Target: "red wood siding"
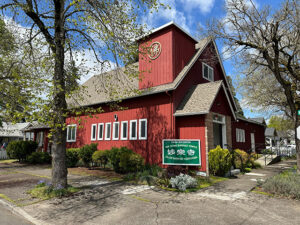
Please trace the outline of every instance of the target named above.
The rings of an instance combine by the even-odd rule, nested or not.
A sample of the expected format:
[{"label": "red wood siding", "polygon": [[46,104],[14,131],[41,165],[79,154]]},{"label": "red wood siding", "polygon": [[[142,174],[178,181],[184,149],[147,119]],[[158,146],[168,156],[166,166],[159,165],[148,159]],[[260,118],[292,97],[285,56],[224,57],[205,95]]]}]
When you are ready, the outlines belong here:
[{"label": "red wood siding", "polygon": [[[265,149],[265,137],[264,135],[265,127],[257,124],[247,122],[242,120],[237,120],[239,121],[232,122],[232,147],[235,149],[241,149],[247,151],[251,150],[251,140],[250,133],[254,133],[255,139],[256,149],[259,153],[261,149]],[[245,142],[237,142],[236,139],[236,128],[242,129],[245,130]]]},{"label": "red wood siding", "polygon": [[224,91],[223,88],[221,88],[215,99],[215,100],[211,108],[211,112],[218,113],[224,115],[231,116],[233,120],[232,110],[231,112],[230,106]]},{"label": "red wood siding", "polygon": [[[163,84],[172,82],[174,73],[173,68],[173,56],[172,49],[173,37],[172,30],[170,27],[152,35],[147,39],[141,43],[139,48],[141,52],[139,56],[139,70],[141,74],[141,80],[139,83],[139,88],[141,89],[155,86]],[[161,52],[158,58],[151,60],[145,52],[145,47],[149,47],[152,43],[157,41],[161,43]]]},{"label": "red wood siding", "polygon": [[[171,110],[170,97],[164,93],[160,95],[143,97],[137,99],[124,101],[121,105],[126,105],[128,108],[122,111],[107,111],[103,113],[95,115],[91,118],[84,116],[79,117],[83,120],[82,127],[83,128],[77,129],[77,134],[76,143],[67,143],[67,147],[80,147],[86,144],[94,143],[98,143],[98,149],[103,150],[115,147],[127,146],[143,156],[148,163],[161,165],[162,159],[162,139],[173,138],[172,133],[173,127],[172,129],[171,117],[172,113]],[[91,141],[91,125],[93,124],[104,123],[104,135],[105,133],[105,123],[112,122],[111,131],[113,130],[114,115],[118,115],[118,120],[120,123],[119,127],[121,131],[121,121],[128,121],[128,126],[130,127],[129,120],[142,119],[147,118],[147,140],[124,140],[120,140],[121,132],[119,135],[119,140],[101,140]],[[67,118],[67,124],[77,124],[77,121],[73,118]],[[128,131],[128,138],[129,136],[129,129]],[[111,133],[111,139],[112,139],[112,131]]]},{"label": "red wood siding", "polygon": [[180,117],[176,118],[177,136],[178,139],[200,139],[201,153],[201,166],[200,170],[202,171],[206,171],[206,150],[205,129],[205,117],[203,116],[187,116],[185,117]]},{"label": "red wood siding", "polygon": [[196,52],[195,47],[196,42],[189,37],[177,28],[173,30],[173,52],[174,64],[173,62],[174,70],[173,79],[175,79],[181,71],[186,65]]}]

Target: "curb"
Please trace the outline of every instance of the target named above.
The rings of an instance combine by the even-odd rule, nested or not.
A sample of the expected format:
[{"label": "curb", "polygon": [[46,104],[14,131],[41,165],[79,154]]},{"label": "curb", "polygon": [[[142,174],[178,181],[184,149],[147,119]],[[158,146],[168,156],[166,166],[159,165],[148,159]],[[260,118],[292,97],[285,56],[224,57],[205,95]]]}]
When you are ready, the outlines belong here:
[{"label": "curb", "polygon": [[0,200],[0,204],[1,204],[11,211],[13,214],[24,217],[27,220],[32,223],[36,225],[52,225],[43,221],[39,220],[35,218],[30,215],[24,210],[19,207],[17,207],[1,199]]}]

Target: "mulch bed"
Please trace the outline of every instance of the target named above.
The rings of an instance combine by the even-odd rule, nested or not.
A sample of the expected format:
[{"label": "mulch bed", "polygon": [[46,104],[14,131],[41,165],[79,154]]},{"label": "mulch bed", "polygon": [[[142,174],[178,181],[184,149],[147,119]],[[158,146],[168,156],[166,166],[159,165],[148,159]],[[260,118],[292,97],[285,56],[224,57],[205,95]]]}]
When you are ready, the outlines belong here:
[{"label": "mulch bed", "polygon": [[114,179],[122,179],[124,175],[119,174],[110,169],[104,169],[99,167],[95,167],[91,169],[83,167],[77,167],[75,168],[68,168],[68,172],[71,174],[78,175],[93,176],[101,178]]}]

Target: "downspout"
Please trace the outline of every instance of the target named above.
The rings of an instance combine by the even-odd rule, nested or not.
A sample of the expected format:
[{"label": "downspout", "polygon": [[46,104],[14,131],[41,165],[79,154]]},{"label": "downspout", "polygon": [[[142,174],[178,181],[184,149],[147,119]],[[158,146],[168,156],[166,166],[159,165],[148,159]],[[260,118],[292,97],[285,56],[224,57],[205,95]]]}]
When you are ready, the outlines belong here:
[{"label": "downspout", "polygon": [[175,139],[175,136],[176,132],[174,128],[175,128],[175,124],[174,123],[175,121],[173,117],[173,108],[174,104],[173,99],[173,95],[168,92],[170,91],[165,91],[165,93],[169,96],[170,100],[170,112],[171,122],[172,138]]}]

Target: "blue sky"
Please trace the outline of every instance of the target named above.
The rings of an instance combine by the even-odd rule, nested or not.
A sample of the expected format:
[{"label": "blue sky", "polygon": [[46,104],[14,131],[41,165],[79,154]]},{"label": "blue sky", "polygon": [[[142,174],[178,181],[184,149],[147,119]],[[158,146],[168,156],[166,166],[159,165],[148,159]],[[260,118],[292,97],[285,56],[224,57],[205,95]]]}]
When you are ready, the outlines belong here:
[{"label": "blue sky", "polygon": [[[149,25],[150,28],[156,28],[169,22],[174,21],[188,32],[193,36],[196,36],[197,32],[197,28],[199,24],[205,28],[207,21],[208,20],[214,17],[219,19],[225,17],[226,13],[224,9],[225,0],[161,0],[159,1],[171,7],[171,9],[162,9],[157,12],[158,13],[150,14],[143,18],[143,22]],[[255,5],[259,8],[269,5],[271,9],[275,10],[279,8],[282,0],[254,0]],[[233,62],[229,59],[224,61],[223,62],[226,73],[231,76],[236,86],[237,80],[233,68]],[[244,108],[244,112],[246,117],[251,117],[264,116],[266,119],[269,115],[269,113],[262,113],[254,112],[249,109]],[[222,49],[221,44],[217,42],[220,53]],[[241,101],[241,95],[238,94],[237,96]]]}]

